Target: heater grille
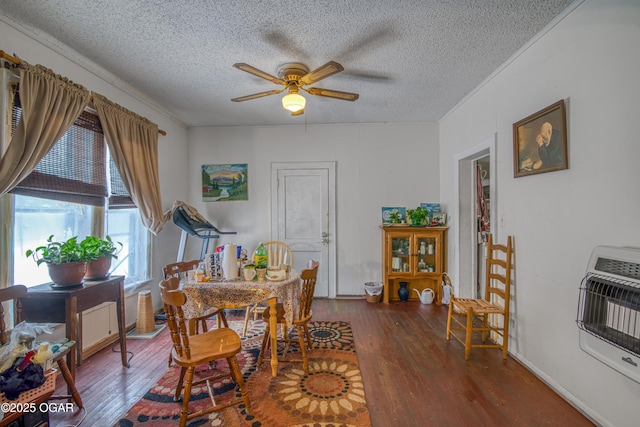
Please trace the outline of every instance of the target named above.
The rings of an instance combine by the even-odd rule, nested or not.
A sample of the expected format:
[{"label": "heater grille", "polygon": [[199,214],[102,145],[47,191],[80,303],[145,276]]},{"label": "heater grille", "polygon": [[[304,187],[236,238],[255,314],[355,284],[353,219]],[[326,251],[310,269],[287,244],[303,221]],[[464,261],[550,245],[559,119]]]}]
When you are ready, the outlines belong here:
[{"label": "heater grille", "polygon": [[580,303],[577,322],[580,328],[613,345],[640,356],[640,290],[635,283],[619,279],[589,273],[583,280],[580,289]]},{"label": "heater grille", "polygon": [[586,274],[580,285],[577,319],[580,346],[583,350],[614,369],[640,383],[640,249],[627,247],[597,246],[593,250]]}]

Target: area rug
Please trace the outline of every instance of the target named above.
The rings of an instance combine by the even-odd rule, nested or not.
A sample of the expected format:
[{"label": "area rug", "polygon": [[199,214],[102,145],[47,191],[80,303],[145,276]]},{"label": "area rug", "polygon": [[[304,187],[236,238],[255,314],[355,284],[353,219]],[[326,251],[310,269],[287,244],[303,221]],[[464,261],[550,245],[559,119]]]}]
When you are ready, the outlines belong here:
[{"label": "area rug", "polygon": [[[309,324],[314,350],[308,351],[309,365],[309,374],[305,376],[302,363],[279,362],[277,377],[272,377],[270,363],[264,362],[261,367],[256,366],[265,325],[262,321],[255,321],[243,341],[243,349],[237,358],[242,370],[252,406],[250,414],[242,404],[191,420],[186,425],[190,427],[203,426],[289,427],[354,426],[370,426],[371,423],[350,325],[341,321],[328,322],[314,321]],[[178,426],[181,402],[174,402],[173,397],[180,369],[174,366],[116,423],[118,427],[140,426],[149,427]],[[228,377],[213,385],[216,402],[224,401],[239,393],[232,381]],[[190,404],[190,413],[211,404],[205,385],[193,388]],[[211,374],[210,368],[205,365],[198,369],[196,374]],[[226,361],[219,361],[213,369],[227,370]],[[242,322],[231,322],[230,326],[238,330],[242,327]],[[291,353],[299,351],[298,347],[292,343]],[[297,338],[294,331],[292,338]]]}]

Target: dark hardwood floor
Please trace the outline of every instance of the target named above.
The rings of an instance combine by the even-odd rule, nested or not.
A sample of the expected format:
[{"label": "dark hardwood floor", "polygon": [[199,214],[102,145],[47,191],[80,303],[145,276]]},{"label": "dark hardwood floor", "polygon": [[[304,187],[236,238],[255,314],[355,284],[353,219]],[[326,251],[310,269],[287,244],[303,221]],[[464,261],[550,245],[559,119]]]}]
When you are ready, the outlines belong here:
[{"label": "dark hardwood floor", "polygon": [[[470,361],[465,361],[462,346],[455,341],[448,342],[444,339],[446,326],[446,306],[424,305],[417,302],[382,304],[374,304],[361,300],[314,300],[313,320],[343,320],[351,323],[373,426],[541,426],[592,426],[592,422],[511,357],[503,363],[499,349],[473,349]],[[127,348],[133,355],[130,369],[121,368],[118,349],[107,348],[90,357],[77,370],[77,384],[87,410],[82,426],[112,426],[158,379],[167,369],[167,358],[170,339],[166,329],[153,340],[128,339]],[[66,414],[51,414],[51,426],[77,425],[84,413],[73,416]],[[58,378],[58,391],[63,390],[64,382]]]}]

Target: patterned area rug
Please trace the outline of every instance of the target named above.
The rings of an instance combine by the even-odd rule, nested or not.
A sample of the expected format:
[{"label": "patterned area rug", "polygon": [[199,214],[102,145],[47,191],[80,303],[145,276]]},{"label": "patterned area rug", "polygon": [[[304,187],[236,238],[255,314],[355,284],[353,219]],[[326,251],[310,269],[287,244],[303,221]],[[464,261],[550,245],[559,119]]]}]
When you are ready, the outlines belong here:
[{"label": "patterned area rug", "polygon": [[[308,352],[310,370],[306,376],[301,363],[279,363],[277,377],[272,377],[270,363],[264,362],[261,367],[256,366],[265,324],[261,321],[256,321],[243,340],[243,351],[238,356],[253,410],[249,414],[243,404],[188,421],[187,426],[249,426],[253,427],[270,426],[277,427],[370,426],[371,424],[352,334],[349,322],[310,322],[310,328],[314,349]],[[115,426],[122,427],[137,426],[154,427],[178,425],[181,402],[174,402],[173,397],[180,369],[173,365],[151,390],[126,413]],[[238,393],[234,383],[228,377],[213,385],[216,402],[223,401]],[[190,412],[210,405],[206,384],[192,389]],[[227,370],[226,361],[220,361],[213,369]],[[241,331],[242,322],[230,322],[230,326]],[[196,372],[210,374],[209,367],[204,365]],[[299,352],[299,346],[292,344],[290,352]],[[297,338],[294,331],[292,338]]]}]

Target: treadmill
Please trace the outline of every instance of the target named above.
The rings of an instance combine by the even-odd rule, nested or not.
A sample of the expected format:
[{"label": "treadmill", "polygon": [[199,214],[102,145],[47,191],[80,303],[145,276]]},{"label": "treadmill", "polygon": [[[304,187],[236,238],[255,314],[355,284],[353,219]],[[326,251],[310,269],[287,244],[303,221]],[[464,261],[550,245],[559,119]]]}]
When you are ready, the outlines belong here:
[{"label": "treadmill", "polygon": [[207,221],[202,222],[198,219],[191,217],[182,206],[178,206],[174,211],[172,216],[174,224],[178,226],[182,230],[177,257],[177,262],[183,262],[184,258],[187,240],[190,235],[199,238],[203,240],[200,258],[202,260],[208,252],[210,239],[216,239],[223,235],[238,234],[234,231],[221,231]]}]

